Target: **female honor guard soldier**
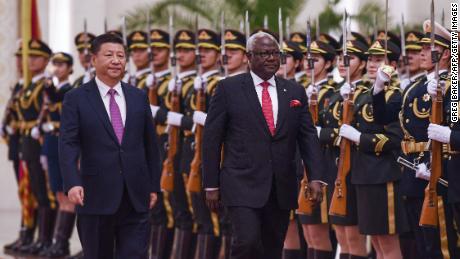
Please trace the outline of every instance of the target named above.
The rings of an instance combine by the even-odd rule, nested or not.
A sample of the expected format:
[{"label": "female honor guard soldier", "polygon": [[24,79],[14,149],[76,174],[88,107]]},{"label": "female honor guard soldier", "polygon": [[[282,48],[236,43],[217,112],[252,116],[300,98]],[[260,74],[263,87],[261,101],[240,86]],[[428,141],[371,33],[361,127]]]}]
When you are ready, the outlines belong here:
[{"label": "female honor guard soldier", "polygon": [[134,64],[136,68],[136,71],[134,77],[134,86],[140,89],[147,90],[146,85],[146,79],[150,71],[149,64],[148,47],[149,49],[148,42],[147,37],[148,37],[147,33],[143,31],[134,31],[127,36],[128,47],[129,53]]},{"label": "female honor guard soldier", "polygon": [[[340,153],[339,144],[340,144],[339,129],[342,123],[342,109],[343,99],[340,91],[336,90],[329,100],[328,104],[324,106],[320,117],[319,134],[319,138],[323,148],[324,159],[327,161],[326,174],[327,182],[329,182],[328,195],[329,207],[334,191],[334,182],[337,177],[338,170],[337,166]],[[367,253],[365,243],[365,236],[360,234],[357,225],[358,224],[355,186],[351,184],[352,169],[346,178],[347,193],[346,202],[346,216],[329,215],[330,224],[333,225],[338,242],[341,248],[340,258],[367,258]],[[352,38],[349,39],[346,44],[349,59],[350,82],[355,88],[354,100],[362,92],[367,90],[370,86],[370,82],[362,79],[366,69],[367,55],[364,53],[369,49],[364,36],[352,31]],[[338,56],[338,69],[341,77],[346,81],[347,71],[344,65],[344,60],[343,56]]]},{"label": "female honor guard soldier", "polygon": [[[327,74],[333,69],[333,61],[335,58],[335,49],[328,44],[320,41],[315,41],[311,43],[311,57],[314,61],[314,65],[313,69],[308,68],[308,63],[305,62],[306,74],[311,84],[307,87],[306,92],[310,105],[312,104],[311,100],[314,99],[317,101],[317,106],[318,114],[312,114],[313,117],[320,118],[322,113],[330,98],[334,93],[334,87],[328,84]],[[306,215],[300,214],[299,217],[308,246],[308,253],[309,257],[316,256],[313,258],[329,258],[333,257],[333,249],[329,235],[330,231],[328,216],[326,192],[324,192],[322,203],[314,207],[312,215]],[[334,178],[330,181],[325,182],[333,186]],[[320,119],[316,125],[323,125]],[[310,80],[314,77],[314,83]]]},{"label": "female honor guard soldier", "polygon": [[[404,134],[404,138],[401,144],[402,150],[401,156],[407,160],[416,164],[420,164],[421,168],[417,171],[404,167],[401,182],[401,193],[405,196],[404,203],[408,217],[409,225],[414,233],[418,255],[428,258],[440,258],[445,250],[448,254],[448,245],[446,241],[441,244],[440,239],[447,240],[450,235],[440,237],[441,232],[435,228],[423,227],[419,225],[420,218],[424,197],[424,190],[430,175],[425,173],[426,165],[430,160],[430,153],[427,147],[428,140],[427,129],[430,122],[431,98],[427,90],[428,83],[426,79],[433,79],[435,67],[433,63],[432,64],[429,32],[424,28],[426,35],[420,39],[421,50],[420,55],[420,64],[421,68],[428,72],[427,76],[420,79],[407,87],[402,94],[402,100],[391,105],[390,110],[400,109],[399,114],[400,127],[402,128]],[[387,111],[380,110],[381,107],[390,107],[384,105],[385,101],[385,92],[374,94],[375,120],[390,120],[392,112],[387,115]],[[449,47],[449,40],[441,34],[449,35],[449,33],[439,25],[437,25],[435,47],[440,53]],[[440,78],[447,76],[448,62],[439,62],[440,74]],[[449,232],[446,226],[451,220],[444,219],[445,224],[440,224],[442,229],[445,229],[444,233]],[[444,52],[444,60],[449,58],[448,52]],[[445,207],[446,215],[449,215],[449,208]],[[443,187],[438,185],[442,191]]]},{"label": "female honor guard soldier", "polygon": [[[359,230],[361,234],[370,235],[372,244],[376,251],[378,258],[402,258],[398,234],[403,233],[408,229],[407,221],[399,186],[399,181],[401,177],[401,172],[396,160],[402,137],[402,133],[399,127],[397,119],[397,113],[388,115],[391,120],[384,124],[374,119],[374,113],[372,99],[372,94],[378,91],[382,91],[385,83],[389,83],[385,95],[385,105],[398,101],[401,97],[399,83],[394,77],[391,83],[392,75],[396,68],[400,53],[398,45],[388,40],[388,50],[384,49],[385,44],[384,40],[377,40],[371,46],[368,51],[369,56],[367,66],[369,79],[375,80],[373,88],[363,92],[356,97],[354,112],[355,122],[353,126],[345,124],[341,126],[339,135],[355,142],[352,167],[352,183],[356,187]],[[389,59],[385,61],[385,52]],[[385,62],[391,66],[382,66]],[[374,206],[377,202],[379,206]]]},{"label": "female honor guard soldier", "polygon": [[53,54],[51,61],[54,67],[54,75],[59,83],[55,86],[51,84],[45,86],[45,90],[48,101],[47,105],[48,113],[45,120],[41,123],[41,130],[44,134],[43,152],[47,159],[47,164],[49,180],[51,189],[56,195],[59,207],[54,232],[54,237],[53,244],[46,250],[40,253],[40,256],[51,257],[61,257],[69,255],[69,240],[72,234],[75,222],[75,207],[63,192],[63,184],[59,164],[58,141],[60,122],[60,117],[64,95],[68,91],[73,88],[69,82],[69,77],[72,72],[73,60],[69,54],[61,52]]}]

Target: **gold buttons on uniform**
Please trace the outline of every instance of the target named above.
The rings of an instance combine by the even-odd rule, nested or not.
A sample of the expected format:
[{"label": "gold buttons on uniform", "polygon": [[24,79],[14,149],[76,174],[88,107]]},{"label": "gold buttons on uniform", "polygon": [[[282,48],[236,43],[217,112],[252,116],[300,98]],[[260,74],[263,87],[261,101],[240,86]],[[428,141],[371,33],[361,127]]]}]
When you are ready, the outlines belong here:
[{"label": "gold buttons on uniform", "polygon": [[405,121],[406,123],[410,123],[408,122],[411,120],[407,119]]}]

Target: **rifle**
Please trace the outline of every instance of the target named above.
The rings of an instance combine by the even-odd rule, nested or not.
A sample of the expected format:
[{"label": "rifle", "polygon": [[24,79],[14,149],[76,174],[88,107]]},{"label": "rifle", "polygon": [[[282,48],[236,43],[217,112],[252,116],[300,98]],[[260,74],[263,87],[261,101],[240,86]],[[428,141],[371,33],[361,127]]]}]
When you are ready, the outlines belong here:
[{"label": "rifle", "polygon": [[[313,208],[314,204],[309,198],[308,181],[307,171],[305,167],[304,171],[304,175],[301,182],[301,186],[298,198],[298,203],[299,207],[298,212],[302,214],[312,215]],[[307,52],[307,57],[309,69],[313,70],[312,71],[312,83],[314,83],[314,72],[313,74],[314,66],[313,68],[314,62],[311,56],[311,29],[310,22],[308,19],[307,24],[307,28],[306,32],[307,38],[306,42]],[[314,124],[316,125],[318,121],[318,110],[317,95],[312,93],[309,103],[309,109],[313,119]]]},{"label": "rifle", "polygon": [[[203,127],[197,123],[195,126],[194,155],[190,167],[191,167],[189,177],[187,184],[187,189],[189,192],[193,192],[197,193],[201,191],[201,171],[202,158],[201,154],[202,150],[202,135]],[[198,44],[198,16],[196,16],[195,25],[195,57],[196,64],[198,68],[198,76],[201,80],[201,85],[200,89],[196,91],[196,110],[201,111],[205,111],[205,95],[203,78],[201,77],[202,73],[201,59]]]},{"label": "rifle", "polygon": [[[429,183],[425,191],[424,199],[419,224],[421,226],[434,227],[438,227],[438,204],[437,183],[441,175],[442,165],[442,143],[431,139],[431,173]],[[440,53],[435,48],[435,35],[434,30],[435,26],[434,17],[434,1],[432,0],[431,5],[431,20],[430,18],[431,29],[430,38],[432,63],[435,63],[435,78],[438,83],[436,96],[432,99],[431,116],[431,123],[438,124],[442,124],[443,112],[442,108],[443,104],[442,90],[439,81],[439,63]]]},{"label": "rifle", "polygon": [[[163,190],[170,192],[172,192],[174,188],[174,173],[176,169],[174,164],[177,152],[178,152],[179,128],[175,126],[169,126],[168,133],[167,157],[163,163],[162,175],[161,178],[160,185]],[[180,95],[179,90],[177,86],[178,82],[176,67],[176,59],[174,46],[173,27],[173,17],[170,15],[169,20],[170,48],[171,77],[171,80],[175,80],[176,85],[175,89],[171,93],[171,105],[172,103],[171,111],[176,112],[180,112]]]},{"label": "rifle", "polygon": [[147,35],[147,39],[148,49],[147,47],[148,54],[148,58],[150,73],[152,75],[153,79],[152,84],[149,88],[148,93],[150,104],[154,105],[158,105],[158,97],[156,81],[154,68],[153,65],[153,54],[151,49],[150,20],[150,13],[148,10],[147,15],[147,31],[146,29]]},{"label": "rifle", "polygon": [[221,25],[220,23],[221,31],[221,51],[222,65],[224,69],[224,77],[225,79],[228,75],[228,57],[226,54],[225,43],[226,45],[225,36],[225,14],[226,13],[222,12],[221,17]]},{"label": "rifle", "polygon": [[86,72],[90,77],[91,79],[91,65],[92,67],[91,60],[91,56],[89,52],[88,47],[90,45],[89,38],[87,30],[87,21],[85,17],[84,22],[84,46],[83,53],[84,51],[85,62],[87,63]]},{"label": "rifle", "polygon": [[279,8],[278,16],[279,34],[279,47],[281,54],[280,58],[281,58],[280,62],[283,67],[283,78],[287,78],[286,58],[286,55],[283,46],[284,42],[283,37],[284,39],[283,30],[283,25],[282,10],[283,9]]},{"label": "rifle", "polygon": [[[347,191],[346,176],[350,173],[351,163],[351,141],[345,138],[340,138],[340,153],[338,161],[338,168],[337,177],[335,181],[335,186],[329,211],[329,215],[342,216],[347,216]],[[354,95],[354,89],[352,85],[350,93],[343,103],[342,124],[351,124],[353,117],[353,109],[354,105],[353,101]],[[350,73],[349,68],[350,62],[350,58],[347,54],[347,41],[348,37],[347,20],[347,12],[345,11],[343,18],[343,43],[342,50],[344,62],[347,72],[347,81],[350,85]]]}]

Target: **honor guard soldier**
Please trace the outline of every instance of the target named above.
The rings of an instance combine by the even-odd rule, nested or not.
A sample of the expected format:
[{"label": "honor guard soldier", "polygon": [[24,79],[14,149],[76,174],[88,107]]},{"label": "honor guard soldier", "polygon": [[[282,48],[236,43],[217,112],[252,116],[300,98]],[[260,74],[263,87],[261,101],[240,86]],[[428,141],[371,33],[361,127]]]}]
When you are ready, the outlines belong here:
[{"label": "honor guard soldier", "polygon": [[18,252],[29,255],[37,255],[48,248],[52,242],[52,234],[56,210],[55,198],[48,186],[48,180],[46,174],[40,162],[41,149],[40,138],[40,132],[38,123],[43,117],[47,111],[44,105],[44,89],[49,80],[45,75],[45,69],[48,64],[52,51],[45,43],[39,40],[33,39],[29,41],[29,67],[32,77],[30,84],[25,87],[19,99],[17,110],[20,121],[20,157],[25,163],[29,172],[30,181],[32,192],[37,200],[38,206],[38,227],[39,231],[38,238],[35,242],[27,246],[20,247]]},{"label": "honor guard soldier", "polygon": [[[452,218],[450,206],[439,206],[440,214],[445,215],[444,219],[440,220],[439,229],[419,225],[424,198],[424,191],[430,177],[425,171],[426,165],[430,163],[429,141],[427,130],[430,123],[430,115],[432,104],[432,99],[427,89],[435,80],[435,66],[431,58],[430,38],[432,31],[428,21],[424,23],[425,36],[420,41],[422,48],[420,55],[420,65],[427,73],[427,79],[423,78],[405,88],[402,94],[402,99],[399,103],[394,103],[389,111],[377,111],[374,113],[382,115],[382,120],[391,120],[394,116],[394,111],[399,112],[399,119],[404,135],[401,145],[402,153],[401,157],[408,162],[419,166],[419,170],[415,171],[409,167],[404,167],[401,183],[401,191],[403,195],[410,226],[414,232],[418,254],[430,258],[449,258],[448,254],[453,252],[452,244],[455,243],[453,235]],[[448,56],[450,43],[450,39],[445,36],[451,34],[436,23],[434,47],[438,52]],[[444,57],[444,61],[439,61],[439,75],[440,81],[446,81],[448,77],[448,57]],[[374,107],[379,107],[384,102],[383,93],[374,95]],[[438,185],[441,193],[445,194],[445,189]]]},{"label": "honor guard soldier", "polygon": [[[334,227],[336,237],[341,248],[341,258],[361,258],[367,255],[365,244],[365,236],[360,234],[357,225],[356,191],[354,187],[351,183],[351,177],[352,171],[345,176],[345,184],[347,189],[345,215],[339,215],[331,214],[331,209],[333,194],[335,192],[334,181],[339,178],[338,171],[338,161],[341,151],[339,147],[341,142],[339,135],[339,128],[344,122],[344,114],[341,109],[345,102],[337,88],[334,93],[324,105],[319,115],[319,122],[317,126],[319,137],[323,150],[323,155],[328,165],[325,169],[325,180],[328,184],[327,191],[327,195],[329,210],[329,221]],[[370,83],[366,81],[362,80],[365,70],[367,58],[365,54],[368,48],[367,42],[359,40],[359,38],[353,36],[347,39],[345,44],[341,43],[341,46],[345,45],[348,58],[349,58],[349,66],[345,68],[344,58],[343,54],[337,57],[338,70],[341,77],[345,78],[344,83],[347,79],[347,69],[349,69],[350,78],[350,82],[354,87],[356,96],[370,87]],[[336,51],[344,54],[343,46]],[[352,32],[352,35],[358,33]]]},{"label": "honor guard soldier", "polygon": [[[197,74],[195,62],[195,37],[194,33],[188,30],[178,30],[174,38],[174,46],[178,64],[180,71],[174,79],[170,80],[168,87],[168,94],[166,104],[169,110],[166,122],[169,128],[175,127],[179,127],[181,131],[177,153],[173,181],[174,181],[172,195],[174,216],[175,220],[175,229],[173,247],[171,258],[177,259],[184,258],[189,258],[195,249],[192,244],[195,237],[193,233],[194,227],[190,197],[186,191],[185,184],[188,180],[188,174],[190,171],[190,164],[192,160],[194,152],[193,144],[195,139],[192,130],[193,125],[194,99],[194,80]],[[180,101],[180,111],[173,111],[173,94],[177,94]],[[168,147],[171,148],[171,142]]]},{"label": "honor guard soldier", "polygon": [[[296,81],[295,80],[296,71],[299,69],[300,65],[303,61],[303,55],[299,45],[291,41],[284,41],[283,44],[283,51],[285,52],[286,56],[286,72],[287,78],[285,79],[292,80]],[[277,76],[283,76],[284,72],[284,68],[280,68],[277,73]]]},{"label": "honor guard soldier", "polygon": [[148,42],[147,38],[148,36],[146,32],[142,31],[135,31],[129,34],[127,39],[129,52],[132,60],[136,69],[133,82],[137,88],[142,89],[147,91],[146,84],[146,78],[150,71],[149,64]]},{"label": "honor guard soldier", "polygon": [[73,87],[78,87],[85,83],[90,81],[94,75],[94,68],[92,68],[90,58],[90,53],[91,43],[95,36],[94,34],[87,32],[81,32],[76,35],[74,40],[76,48],[77,48],[79,61],[85,72],[85,73],[76,79],[73,84]]},{"label": "honor guard soldier", "polygon": [[[306,36],[304,33],[298,32],[293,32],[289,37],[290,41],[296,43],[303,53],[306,53]],[[301,62],[295,74],[295,76],[296,82],[306,88],[308,85],[308,79],[305,72],[304,62]]]},{"label": "honor guard soldier", "polygon": [[46,98],[47,114],[40,123],[40,130],[44,134],[43,149],[42,153],[46,156],[49,182],[52,192],[56,194],[59,207],[54,230],[53,244],[48,249],[41,252],[40,256],[53,258],[66,256],[70,254],[69,246],[69,242],[75,223],[75,207],[68,199],[63,190],[62,176],[60,171],[59,162],[58,142],[60,123],[60,116],[62,108],[62,103],[65,93],[72,89],[72,85],[69,82],[69,77],[72,73],[73,59],[69,54],[62,52],[58,52],[52,55],[51,61],[54,67],[54,76],[57,80],[57,84],[45,84],[44,90],[46,94]]},{"label": "honor guard soldier", "polygon": [[194,92],[192,98],[193,118],[195,138],[194,147],[194,156],[190,166],[189,179],[187,185],[187,189],[191,196],[194,216],[197,226],[197,231],[198,235],[195,255],[194,259],[211,259],[216,257],[215,253],[220,234],[218,213],[211,212],[205,203],[204,194],[201,187],[201,150],[202,129],[205,123],[207,108],[219,82],[220,76],[219,66],[221,38],[216,32],[208,29],[201,29],[197,31],[198,39],[198,51],[199,57],[197,57],[198,63],[198,74],[194,81]]},{"label": "honor guard soldier", "polygon": [[[312,42],[309,49],[306,50],[306,74],[310,84],[306,89],[306,93],[309,100],[310,110],[313,118],[318,118],[315,123],[318,128],[323,124],[319,120],[325,105],[328,104],[330,98],[335,92],[334,86],[329,85],[328,74],[332,71],[337,49],[326,43],[317,40]],[[330,229],[327,209],[328,205],[326,190],[323,194],[322,203],[314,207],[311,215],[301,214],[299,216],[302,226],[305,239],[308,245],[308,253],[309,257],[316,256],[313,258],[329,258],[333,257],[333,248],[330,237]],[[326,183],[332,186],[334,179]]]},{"label": "honor guard soldier", "polygon": [[420,42],[424,35],[420,32],[416,31],[410,31],[405,34],[405,44],[407,64],[406,66],[404,59],[401,63],[402,69],[398,73],[400,77],[400,86],[402,92],[408,87],[420,80],[426,81],[426,77],[424,69],[421,67],[420,54],[422,47]]},{"label": "honor guard soldier", "polygon": [[[166,129],[166,121],[168,110],[166,103],[167,101],[168,85],[171,78],[171,73],[169,69],[169,58],[170,52],[169,39],[170,35],[165,31],[157,29],[150,30],[150,46],[152,54],[152,59],[151,63],[153,74],[149,74],[146,79],[146,84],[150,101],[151,111],[156,124],[156,129],[161,160],[164,161],[167,155],[168,133]],[[169,258],[169,254],[172,248],[172,243],[174,232],[174,217],[171,202],[171,197],[169,192],[163,190],[163,192],[159,193],[158,200],[151,213],[152,227],[151,254],[151,258]]]},{"label": "honor guard soldier", "polygon": [[[8,144],[8,159],[13,162],[13,166],[15,173],[16,180],[18,185],[19,192],[21,192],[21,177],[19,171],[20,164],[19,155],[19,126],[20,122],[16,108],[24,86],[22,62],[22,47],[20,46],[15,54],[16,60],[16,68],[18,72],[19,80],[12,89],[10,98],[6,106],[2,123],[1,132],[2,136]],[[33,240],[36,224],[35,209],[30,209],[31,203],[28,207],[27,204],[19,194],[19,199],[21,206],[21,224],[18,238],[14,242],[4,245],[4,253],[12,253],[17,252],[19,247],[30,244]]]},{"label": "honor guard soldier", "polygon": [[225,44],[226,54],[228,58],[228,62],[227,66],[228,72],[228,76],[232,76],[247,72],[247,68],[246,45],[246,38],[244,34],[236,30],[231,29],[227,29],[224,36],[225,38]]}]

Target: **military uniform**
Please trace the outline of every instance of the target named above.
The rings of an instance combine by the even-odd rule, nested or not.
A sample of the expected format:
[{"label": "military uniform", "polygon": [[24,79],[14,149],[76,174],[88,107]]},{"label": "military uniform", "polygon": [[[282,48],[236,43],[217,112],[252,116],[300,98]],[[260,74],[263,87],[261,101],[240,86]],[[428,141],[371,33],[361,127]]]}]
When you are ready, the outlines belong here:
[{"label": "military uniform", "polygon": [[[424,76],[420,76],[411,84],[404,89],[401,101],[388,105],[386,110],[375,110],[376,119],[381,121],[392,120],[392,115],[387,111],[399,111],[399,123],[404,135],[403,141],[401,143],[401,156],[407,160],[416,164],[422,163],[426,164],[430,162],[430,153],[427,146],[428,140],[427,129],[430,122],[430,114],[432,103],[432,99],[427,90],[428,81],[434,77],[434,72]],[[443,253],[449,253],[449,246],[452,246],[452,231],[447,231],[449,225],[452,226],[452,212],[448,206],[444,206],[442,214],[446,216],[442,221],[441,232],[437,229],[419,226],[419,222],[424,198],[424,190],[428,183],[425,179],[416,178],[414,170],[404,167],[402,168],[401,193],[404,197],[404,202],[407,212],[408,222],[415,236],[417,250],[419,255],[429,258],[437,258],[442,257]],[[374,107],[384,107],[384,92],[374,96]],[[429,43],[429,35],[417,41],[413,36],[408,46],[413,48],[415,44],[419,45],[421,50],[421,43]],[[443,195],[446,201],[446,190],[443,186],[438,185],[439,193]],[[447,80],[447,73],[440,73],[441,80]],[[445,240],[442,245],[440,239]]]},{"label": "military uniform", "polygon": [[[32,131],[38,132],[38,122],[42,113],[43,97],[44,87],[46,79],[44,74],[34,75],[30,84],[25,87],[23,92],[19,98],[17,109],[18,116],[20,120],[20,143],[19,147],[21,160],[26,163],[29,174],[32,192],[37,200],[39,217],[39,237],[37,241],[29,246],[21,247],[19,251],[26,254],[37,254],[51,245],[52,233],[56,207],[55,198],[49,187],[47,176],[40,163],[41,145],[36,135],[32,138]],[[31,55],[43,56],[47,58],[51,56],[51,51],[46,44],[38,40],[30,40],[29,45]]]},{"label": "military uniform", "polygon": [[[128,49],[130,52],[136,49],[148,51],[147,50],[149,47],[147,37],[150,37],[146,32],[142,31],[134,31],[127,36]],[[132,80],[130,79],[134,86],[147,92],[148,89],[145,87],[147,86],[146,81],[147,77],[151,70],[149,67],[139,68],[133,76]],[[149,64],[149,62],[147,66],[151,65]]]},{"label": "military uniform", "polygon": [[[315,86],[318,88],[317,94],[317,98],[318,114],[316,115],[318,118],[317,126],[323,127],[323,123],[320,119],[323,113],[325,106],[328,106],[329,100],[334,93],[334,86],[329,85],[329,81],[327,77],[315,82]],[[301,214],[299,215],[300,221],[303,224],[311,225],[316,224],[325,224],[329,223],[328,214],[328,203],[327,192],[324,192],[323,202],[317,206],[314,207],[312,215],[305,215]],[[330,45],[326,43],[319,41],[313,41],[311,44],[311,54],[319,54],[327,61],[333,61],[335,57],[335,49]],[[328,185],[333,186],[334,179],[331,181],[325,181]],[[303,176],[303,169],[300,175]],[[329,188],[326,186],[326,190]]]},{"label": "military uniform", "polygon": [[[162,71],[155,71],[154,75],[147,73],[147,75],[136,80],[140,83],[137,85],[148,92],[149,98],[156,97],[156,101],[153,99],[149,100],[151,105],[158,107],[157,113],[152,112],[154,118],[158,140],[158,145],[160,156],[162,163],[166,158],[167,154],[168,134],[166,127],[166,120],[168,109],[166,105],[166,101],[168,90],[168,85],[171,78],[171,73],[169,69]],[[172,244],[174,232],[174,219],[173,210],[171,204],[171,194],[164,190],[159,194],[157,202],[151,212],[152,231],[151,246],[151,258],[169,258],[170,253],[172,248]],[[169,49],[169,34],[163,30],[155,29],[150,30],[150,48],[164,48]]]}]

